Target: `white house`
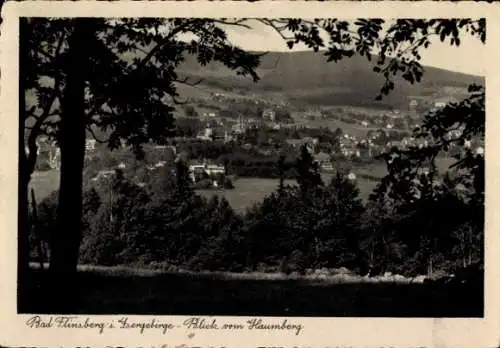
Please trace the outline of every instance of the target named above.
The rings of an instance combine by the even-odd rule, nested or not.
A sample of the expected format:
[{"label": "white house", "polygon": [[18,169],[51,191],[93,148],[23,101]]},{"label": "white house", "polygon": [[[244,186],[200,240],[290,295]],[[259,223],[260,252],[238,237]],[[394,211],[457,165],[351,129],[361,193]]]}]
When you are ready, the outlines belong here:
[{"label": "white house", "polygon": [[93,151],[95,150],[96,140],[94,139],[86,139],[85,147],[86,151]]},{"label": "white house", "polygon": [[213,136],[213,129],[212,129],[208,127],[206,128],[198,134],[197,138],[203,140],[207,140],[211,141]]},{"label": "white house", "polygon": [[222,166],[217,165],[201,164],[195,164],[189,166],[189,176],[193,182],[195,182],[196,174],[200,174],[203,173],[209,176],[219,174],[224,174],[226,169]]}]

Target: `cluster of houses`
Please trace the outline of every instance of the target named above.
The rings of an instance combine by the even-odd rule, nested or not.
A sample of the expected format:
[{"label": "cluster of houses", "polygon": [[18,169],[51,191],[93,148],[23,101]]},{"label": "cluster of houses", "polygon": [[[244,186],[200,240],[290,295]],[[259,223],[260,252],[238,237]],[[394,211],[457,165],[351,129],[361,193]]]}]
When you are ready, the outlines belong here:
[{"label": "cluster of houses", "polygon": [[428,141],[424,139],[420,139],[409,136],[399,140],[389,140],[385,142],[378,140],[383,136],[387,139],[387,134],[383,129],[376,132],[372,132],[368,137],[359,139],[355,136],[347,134],[344,134],[339,140],[340,153],[347,158],[371,158],[381,154],[391,148],[396,147],[403,150],[407,150],[411,147],[417,146],[420,148],[426,147],[429,145]]},{"label": "cluster of houses", "polygon": [[[340,152],[345,158],[371,158],[380,154],[394,147],[403,150],[407,150],[411,148],[417,147],[421,149],[429,146],[430,144],[427,139],[417,138],[410,136],[405,137],[400,140],[388,140],[385,144],[381,144],[377,139],[381,133],[379,132],[374,132],[370,137],[359,139],[354,136],[345,133],[339,140]],[[464,149],[472,149],[475,153],[480,155],[484,154],[484,141],[480,141],[466,140],[463,145]],[[459,130],[455,130],[449,133],[448,138],[456,138],[462,133]],[[459,146],[455,144],[454,146]]]},{"label": "cluster of houses", "polygon": [[208,141],[222,140],[225,142],[231,142],[237,134],[242,134],[249,130],[261,128],[264,124],[272,123],[272,128],[276,129],[280,129],[280,124],[276,122],[276,112],[272,109],[265,109],[262,113],[262,117],[249,117],[240,115],[235,123],[230,126],[226,126],[224,122],[220,121],[214,126],[207,125],[196,137],[201,140]]},{"label": "cluster of houses", "polygon": [[[407,129],[409,126],[408,119],[414,119],[418,116],[416,111],[420,102],[413,98],[409,103],[409,114],[396,110],[386,113],[380,117],[374,117],[369,120],[362,120],[358,122],[365,127],[377,126],[379,130],[368,134],[363,138],[358,138],[354,135],[344,134],[339,138],[339,153],[346,158],[371,158],[383,152],[392,147],[397,147],[404,150],[414,146],[422,148],[429,145],[426,141],[409,136],[399,140],[380,141],[380,137],[388,138],[388,131],[396,127],[398,123],[405,122]],[[262,103],[266,108],[262,110],[261,117],[249,117],[241,115],[232,126],[228,126],[227,122],[223,122],[216,112],[208,112],[201,114],[204,118],[209,120],[211,125],[206,127],[197,134],[197,139],[205,141],[219,141],[230,142],[239,134],[243,133],[250,129],[257,129],[264,124],[271,125],[274,129],[285,128],[308,128],[307,122],[290,124],[279,122],[276,111],[279,106]],[[45,137],[40,137],[37,142],[38,154],[47,154],[47,158],[50,168],[57,169],[60,165],[60,151],[56,144]],[[225,172],[224,167],[213,164],[203,163],[194,163],[189,166],[189,176],[194,183],[202,177],[211,177]],[[299,139],[287,139],[286,143],[293,148],[298,149],[305,144],[311,153],[315,152],[319,142],[317,138],[306,137]],[[331,154],[322,153],[315,155],[323,170],[329,170],[331,166]],[[96,141],[88,138],[85,145],[86,156],[92,156],[96,149]],[[454,99],[437,99],[429,106],[435,110],[444,107]],[[484,154],[484,144],[474,144],[470,141],[466,141],[463,147],[475,149],[476,153]],[[463,129],[452,130],[447,136],[451,139],[462,135]],[[227,96],[219,93],[212,96],[218,100],[227,100]],[[151,170],[160,167],[165,164],[160,161]],[[107,171],[102,171],[102,175],[108,175]]]},{"label": "cluster of houses", "polygon": [[219,141],[221,140],[225,142],[229,142],[233,140],[233,136],[224,128],[220,127],[211,127],[207,126],[207,127],[200,131],[197,136],[196,138],[200,140],[207,141]]},{"label": "cluster of houses", "polygon": [[[225,166],[209,163],[206,161],[192,161],[188,167],[188,175],[191,181],[194,183],[204,179],[211,179],[214,187],[218,187],[219,183],[214,178],[226,174]],[[120,162],[114,169],[105,169],[98,171],[96,175],[91,180],[95,182],[109,178],[115,174],[117,169],[122,170],[126,169],[128,165],[124,162]],[[166,166],[168,161],[161,160],[156,163],[146,167],[147,171],[154,171]],[[175,146],[155,146],[155,150],[167,151],[171,151],[175,158],[176,152]],[[145,183],[139,182],[138,185],[142,187]]]},{"label": "cluster of houses", "polygon": [[353,115],[352,117],[357,120],[358,124],[364,127],[375,127],[387,129],[401,129],[410,130],[414,121],[419,119],[420,117],[418,110],[419,107],[423,107],[422,105],[431,111],[435,111],[445,107],[448,103],[456,102],[455,98],[446,96],[448,97],[435,98],[431,102],[424,99],[420,100],[417,98],[411,99],[408,105],[408,110],[402,110],[394,109],[390,111],[386,111],[378,115],[374,115],[368,118],[364,115]]},{"label": "cluster of houses", "polygon": [[[208,162],[200,163],[197,162],[189,165],[189,177],[194,184],[199,180],[212,178],[218,176],[224,175],[226,171],[224,167],[219,165],[206,163]],[[217,181],[217,180],[213,180],[213,186],[216,187],[220,184]]]},{"label": "cluster of houses", "polygon": [[[202,140],[211,141],[215,140],[214,137],[220,140],[224,139],[229,142],[233,136],[244,133],[249,130],[262,128],[265,125],[270,128],[277,129],[284,127],[291,128],[289,127],[304,128],[305,125],[290,124],[290,119],[284,120],[278,119],[278,112],[285,104],[265,103],[264,107],[259,115],[249,115],[239,114],[236,119],[232,116],[230,117],[224,116],[216,112],[205,112],[201,115],[203,120],[207,123],[207,127],[199,133],[197,137]],[[224,96],[221,94],[216,94],[221,98]],[[224,132],[227,135],[223,136]]]},{"label": "cluster of houses", "polygon": [[340,151],[343,156],[347,158],[360,157],[361,153],[358,145],[359,141],[355,136],[345,133],[341,138],[340,136],[339,143]]},{"label": "cluster of houses", "polygon": [[[262,99],[254,95],[249,95],[245,95],[245,100],[249,103],[256,105],[269,106],[284,107],[288,104],[285,101],[281,100],[270,101],[266,99]],[[210,97],[205,99],[204,101],[210,101],[208,102],[215,101],[221,103],[232,103],[241,102],[242,98],[240,97],[236,98],[230,95],[224,93],[218,92],[213,92]]]},{"label": "cluster of houses", "polygon": [[288,145],[295,149],[299,149],[303,146],[305,145],[309,151],[309,152],[313,153],[320,141],[316,138],[310,137],[303,137],[299,139],[287,139],[286,141],[287,145]]}]

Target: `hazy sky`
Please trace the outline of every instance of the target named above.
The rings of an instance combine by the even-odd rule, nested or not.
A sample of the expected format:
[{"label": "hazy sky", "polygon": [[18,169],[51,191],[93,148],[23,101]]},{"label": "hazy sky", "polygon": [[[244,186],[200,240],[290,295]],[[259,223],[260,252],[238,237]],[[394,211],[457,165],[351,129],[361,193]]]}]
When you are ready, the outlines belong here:
[{"label": "hazy sky", "polygon": [[[477,75],[485,76],[483,58],[485,61],[486,49],[479,39],[471,37],[464,33],[460,47],[450,46],[449,42],[442,43],[438,40],[433,40],[431,45],[428,49],[423,49],[421,55],[422,57],[421,64],[430,66]],[[283,39],[275,32],[261,23],[251,22],[252,29],[229,27],[227,29],[228,35],[232,42],[244,49],[262,51],[289,51]],[[308,49],[303,45],[296,50],[303,50]]]}]

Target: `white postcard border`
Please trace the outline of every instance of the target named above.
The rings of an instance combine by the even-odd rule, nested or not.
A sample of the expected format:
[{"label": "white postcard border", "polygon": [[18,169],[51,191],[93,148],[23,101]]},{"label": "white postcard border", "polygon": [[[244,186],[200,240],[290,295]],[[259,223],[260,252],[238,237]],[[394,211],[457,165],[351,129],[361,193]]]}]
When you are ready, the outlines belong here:
[{"label": "white postcard border", "polygon": [[[500,12],[497,4],[433,2],[311,2],[281,1],[249,3],[243,2],[194,2],[128,1],[104,2],[85,1],[71,2],[49,1],[30,1],[26,2],[8,2],[3,6],[1,31],[0,142],[1,146],[0,185],[0,220],[2,231],[0,235],[0,274],[4,275],[0,283],[0,344],[8,346],[56,346],[73,347],[80,346],[169,347],[184,345],[191,347],[301,347],[364,346],[485,347],[499,346],[499,316],[500,304],[498,298],[500,259],[499,247],[500,215],[496,214],[500,206],[500,182],[497,178],[500,171],[500,153],[496,150],[499,146],[500,123],[497,116],[500,111],[500,81],[497,43],[500,42]],[[193,337],[186,329],[164,334],[153,329],[141,335],[137,331],[109,330],[101,334],[94,330],[30,329],[24,324],[30,315],[16,315],[16,274],[17,184],[18,50],[18,16],[83,17],[91,16],[124,17],[128,16],[203,17],[321,17],[331,16],[346,18],[373,17],[389,18],[402,17],[487,17],[487,46],[489,54],[485,68],[487,101],[486,156],[486,250],[485,319],[343,318],[288,318],[293,322],[300,322],[305,327],[300,335],[245,330],[241,331],[195,331]],[[180,323],[188,317],[154,316],[159,320]],[[245,318],[218,317],[219,321],[242,322]],[[96,319],[117,319],[124,315],[114,316],[91,316]],[[145,320],[148,316],[128,316]]]}]

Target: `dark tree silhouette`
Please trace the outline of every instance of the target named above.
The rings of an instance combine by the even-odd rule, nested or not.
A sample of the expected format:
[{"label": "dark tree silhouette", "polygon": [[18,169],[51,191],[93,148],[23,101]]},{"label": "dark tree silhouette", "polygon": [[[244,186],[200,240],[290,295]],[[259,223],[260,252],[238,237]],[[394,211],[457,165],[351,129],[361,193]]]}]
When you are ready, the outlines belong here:
[{"label": "dark tree silhouette", "polygon": [[[413,131],[415,138],[428,140],[424,146],[414,146],[405,151],[395,148],[383,156],[387,164],[389,174],[384,178],[372,198],[379,199],[385,195],[396,201],[400,209],[410,211],[421,208],[417,217],[413,216],[410,221],[426,221],[427,225],[419,230],[438,232],[439,226],[447,225],[436,210],[438,203],[442,198],[435,162],[438,156],[447,153],[452,149],[460,148],[454,157],[458,160],[447,169],[455,175],[455,185],[462,185],[466,188],[465,199],[467,203],[469,217],[477,228],[476,232],[484,229],[484,128],[485,124],[484,89],[479,86],[469,86],[470,96],[459,103],[453,103],[427,114],[421,126]],[[270,19],[264,21],[282,35],[290,48],[300,42],[315,50],[326,49],[324,53],[328,60],[336,62],[342,59],[356,55],[365,56],[373,65],[373,71],[384,75],[385,81],[376,99],[380,100],[395,87],[395,77],[399,76],[410,83],[420,82],[425,71],[419,62],[421,58],[420,52],[431,45],[433,37],[455,46],[460,46],[462,35],[469,35],[485,43],[486,39],[486,19],[399,19],[389,23],[381,19],[359,19],[352,23],[335,19],[295,20]],[[438,251],[437,236],[414,231],[422,242],[422,251],[427,261],[428,271],[432,274],[432,255]],[[329,40],[327,44],[320,34],[326,34]],[[476,145],[463,148],[466,143]],[[382,28],[384,24],[388,25],[387,29]]]},{"label": "dark tree silhouette", "polygon": [[310,190],[323,185],[323,183],[319,169],[319,164],[315,162],[313,157],[308,148],[306,144],[301,147],[300,155],[298,159],[296,164],[297,174],[297,182],[302,191],[304,195]]},{"label": "dark tree silhouette", "polygon": [[285,170],[285,155],[280,155],[279,158],[278,163],[279,181],[278,188],[278,192],[281,194],[284,190]]},{"label": "dark tree silhouette", "polygon": [[[29,154],[25,156],[24,143],[20,140],[20,221],[26,221],[27,188],[36,160],[36,139],[42,132],[56,139],[61,149],[61,169],[58,223],[52,245],[50,268],[59,275],[73,273],[76,269],[80,239],[82,206],[82,175],[86,132],[113,149],[124,143],[132,148],[139,157],[142,153],[142,144],[152,140],[161,144],[173,133],[173,117],[174,105],[182,103],[176,91],[177,83],[192,84],[193,82],[177,75],[176,68],[187,54],[193,54],[202,65],[214,60],[219,61],[240,75],[248,75],[257,80],[254,70],[260,60],[258,55],[247,53],[231,45],[224,32],[216,26],[217,20],[201,19],[130,19],[112,20],[93,18],[54,20],[37,18],[21,20],[21,61],[22,65],[20,107],[25,116],[20,120],[20,133],[23,140],[25,130],[30,129],[28,138]],[[27,267],[26,228],[20,228],[20,239],[19,257],[22,270]],[[177,35],[190,33],[198,38],[189,42],[180,41]],[[109,139],[101,139],[96,136],[96,127],[109,133]],[[26,106],[26,93],[36,96],[33,105]],[[237,21],[221,21],[229,25],[238,25]]]}]

